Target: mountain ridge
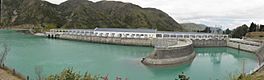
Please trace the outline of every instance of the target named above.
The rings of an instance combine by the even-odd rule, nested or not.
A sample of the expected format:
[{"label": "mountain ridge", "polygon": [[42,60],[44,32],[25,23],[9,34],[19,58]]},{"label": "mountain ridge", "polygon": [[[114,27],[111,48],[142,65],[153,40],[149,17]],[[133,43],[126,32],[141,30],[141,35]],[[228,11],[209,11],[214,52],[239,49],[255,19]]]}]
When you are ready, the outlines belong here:
[{"label": "mountain ridge", "polygon": [[[1,23],[1,25],[10,25],[33,24],[39,24],[43,25],[48,24],[55,24],[59,28],[78,28],[83,29],[101,27],[105,28],[109,27],[114,28],[145,28],[162,30],[167,31],[184,31],[181,25],[172,18],[169,15],[162,11],[154,8],[143,8],[137,5],[131,3],[127,3],[116,1],[104,1],[94,2],[86,0],[68,0],[60,4],[53,4],[46,1],[38,0],[4,0],[4,9],[5,13],[3,13],[4,18],[2,19],[4,23]],[[20,3],[11,4],[15,2],[19,2]]]},{"label": "mountain ridge", "polygon": [[180,23],[180,24],[185,30],[193,32],[200,31],[204,30],[206,27],[210,27],[204,24],[190,23]]}]

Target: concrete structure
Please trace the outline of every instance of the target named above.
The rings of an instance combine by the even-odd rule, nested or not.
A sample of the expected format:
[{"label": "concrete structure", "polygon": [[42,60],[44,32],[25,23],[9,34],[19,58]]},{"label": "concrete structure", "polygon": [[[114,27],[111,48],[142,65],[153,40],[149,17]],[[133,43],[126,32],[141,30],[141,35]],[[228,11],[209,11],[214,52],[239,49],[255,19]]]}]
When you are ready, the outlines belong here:
[{"label": "concrete structure", "polygon": [[95,28],[94,30],[88,29],[51,29],[50,32],[46,32],[47,36],[52,35],[50,36],[54,36],[54,34],[65,35],[65,34],[68,35],[78,35],[89,36],[106,37],[124,38],[155,38],[156,35],[155,34],[157,30],[151,29],[128,29],[112,28]]},{"label": "concrete structure", "polygon": [[261,43],[249,41],[240,39],[230,38],[228,42],[227,43],[228,48],[229,47],[238,49],[246,51],[255,53],[256,52],[260,49],[261,45]]},{"label": "concrete structure", "polygon": [[109,28],[95,28],[94,30],[90,29],[52,29],[48,32],[45,33],[47,37],[54,38],[66,39],[79,40],[93,42],[104,43],[115,44],[128,45],[147,46],[151,46],[155,47],[155,51],[143,60],[141,61],[145,64],[161,65],[180,64],[188,62],[192,62],[196,54],[195,53],[193,47],[216,46],[226,46],[226,42],[228,38],[228,36],[227,35],[217,34],[201,33],[183,32],[172,32],[158,31],[154,29],[131,29]]},{"label": "concrete structure", "polygon": [[264,44],[262,43],[248,40],[240,39],[230,38],[227,42],[227,46],[233,48],[246,51],[251,52],[255,54],[259,63],[259,65],[258,65],[252,70],[248,73],[246,74],[252,74],[256,72],[260,69],[262,68],[260,67],[264,67]]},{"label": "concrete structure", "polygon": [[127,45],[145,46],[151,46],[155,44],[154,40],[155,41],[156,40],[144,38],[124,38],[108,37],[104,37],[92,36],[76,35],[60,35],[59,38],[62,39],[74,40],[78,40],[92,42],[101,43],[112,44]]},{"label": "concrete structure", "polygon": [[[154,29],[129,29],[111,28],[97,28],[93,30],[91,29],[51,29],[50,32],[46,32],[46,36],[53,38],[70,39],[89,41],[93,42],[108,43],[117,44],[132,45],[136,45],[140,46],[141,43],[143,47],[144,46],[155,46],[155,44],[160,44],[156,42],[156,39],[190,39],[194,42],[194,47],[203,47],[222,46],[227,46],[226,41],[228,39],[228,35],[216,34],[205,33],[185,32],[166,32],[158,31]],[[143,38],[145,41],[141,42]],[[150,44],[148,45],[145,44]]]},{"label": "concrete structure", "polygon": [[110,37],[114,37],[129,38],[155,38],[156,36],[155,34],[157,30],[151,29],[129,29],[113,28],[95,28],[94,32],[97,36]]},{"label": "concrete structure", "polygon": [[217,34],[204,33],[182,32],[163,32],[151,29],[127,29],[105,28],[97,28],[93,30],[91,29],[51,29],[50,32],[46,32],[45,35],[51,38],[69,39],[86,41],[104,43],[117,44],[128,45],[151,46],[155,46],[155,51],[148,56],[142,60],[142,63],[149,65],[166,65],[177,64],[175,65],[192,62],[192,61],[196,55],[192,47],[229,47],[238,49],[246,51],[253,52],[257,57],[259,62],[259,66],[258,66],[253,70],[246,74],[251,74],[257,71],[262,67],[264,67],[264,48],[263,44],[256,42],[240,39],[229,39],[227,35]]},{"label": "concrete structure", "polygon": [[[183,39],[200,40],[224,40],[228,39],[228,35],[218,34],[203,33],[189,32],[163,32],[152,29],[128,29],[110,28],[95,28],[94,30],[90,29],[51,29],[50,32],[46,32],[46,36],[65,35],[77,35],[90,36],[107,37],[125,38],[168,38]],[[56,36],[58,37],[60,36]]]},{"label": "concrete structure", "polygon": [[214,40],[212,39],[216,40],[214,39],[220,40],[224,40],[228,38],[228,35],[218,34],[203,33],[191,32],[162,32],[160,31],[156,33],[156,37],[159,38],[169,38],[184,39],[199,40]]},{"label": "concrete structure", "polygon": [[181,39],[177,40],[173,39],[175,40],[165,40],[167,42],[169,42],[169,45],[167,44],[164,45],[162,44],[158,46],[155,46],[155,51],[145,58],[142,59],[142,63],[146,64],[147,65],[172,65],[170,64],[176,65],[185,63],[192,62],[195,57],[196,54],[195,54],[193,46],[192,41],[188,39]]}]

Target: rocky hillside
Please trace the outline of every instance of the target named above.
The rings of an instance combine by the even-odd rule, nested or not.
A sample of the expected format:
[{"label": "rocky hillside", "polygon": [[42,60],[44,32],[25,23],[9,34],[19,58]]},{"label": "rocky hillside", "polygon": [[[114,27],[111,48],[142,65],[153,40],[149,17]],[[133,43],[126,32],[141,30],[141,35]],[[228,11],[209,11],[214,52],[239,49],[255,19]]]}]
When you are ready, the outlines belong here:
[{"label": "rocky hillside", "polygon": [[172,31],[183,31],[184,29],[173,19],[167,14],[160,10],[152,8],[143,8],[137,5],[133,4],[114,1],[107,1],[93,2],[85,0],[69,0],[58,5],[50,3],[45,1],[39,0],[4,0],[3,12],[3,16],[1,25],[6,25],[10,26],[14,25],[29,24],[41,25],[43,28],[47,24],[52,24],[59,28],[84,28],[107,27],[111,27],[134,28],[149,28],[161,30]]},{"label": "rocky hillside", "polygon": [[205,29],[206,27],[210,27],[209,26],[202,24],[188,23],[181,23],[181,26],[186,30],[192,32],[201,31]]}]

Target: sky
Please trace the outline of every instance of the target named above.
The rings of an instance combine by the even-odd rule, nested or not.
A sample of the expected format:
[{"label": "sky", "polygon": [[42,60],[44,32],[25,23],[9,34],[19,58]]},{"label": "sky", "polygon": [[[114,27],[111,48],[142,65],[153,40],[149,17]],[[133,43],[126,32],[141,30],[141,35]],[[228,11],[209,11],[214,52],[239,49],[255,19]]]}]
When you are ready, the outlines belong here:
[{"label": "sky", "polygon": [[[132,3],[140,6],[144,8],[156,8],[161,10],[165,12],[178,22],[181,23],[194,23],[203,24],[214,27],[220,27],[223,29],[229,28],[232,29],[241,25],[244,24],[250,25],[251,22],[254,22],[258,24],[264,24],[264,0],[110,0],[113,1],[119,1]],[[55,4],[59,4],[67,0],[45,0]],[[89,0],[95,2],[101,0]]]}]

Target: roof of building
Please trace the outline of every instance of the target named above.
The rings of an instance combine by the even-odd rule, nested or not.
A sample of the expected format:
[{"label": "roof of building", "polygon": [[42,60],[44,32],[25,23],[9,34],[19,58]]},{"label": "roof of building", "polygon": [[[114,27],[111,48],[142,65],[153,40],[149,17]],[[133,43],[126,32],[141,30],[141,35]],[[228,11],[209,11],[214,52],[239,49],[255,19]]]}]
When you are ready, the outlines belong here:
[{"label": "roof of building", "polygon": [[117,28],[95,28],[94,32],[95,31],[102,31],[115,32],[134,32],[147,33],[154,33],[158,30],[154,29],[131,29]]},{"label": "roof of building", "polygon": [[193,32],[176,32],[162,31],[157,31],[157,35],[158,33],[163,34],[172,34],[185,35],[190,35],[188,34],[192,35],[194,34],[201,35],[225,35],[223,34],[209,33]]}]

